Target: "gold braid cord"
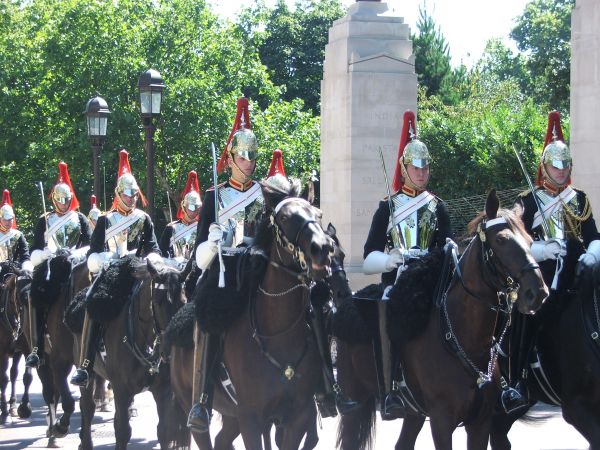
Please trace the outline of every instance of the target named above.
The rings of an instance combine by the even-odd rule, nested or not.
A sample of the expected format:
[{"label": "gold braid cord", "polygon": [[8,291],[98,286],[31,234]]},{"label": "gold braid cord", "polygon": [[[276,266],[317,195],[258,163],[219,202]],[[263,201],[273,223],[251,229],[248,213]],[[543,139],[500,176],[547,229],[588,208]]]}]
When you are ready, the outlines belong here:
[{"label": "gold braid cord", "polygon": [[581,223],[587,220],[591,216],[592,212],[590,203],[588,198],[586,195],[585,199],[585,203],[581,215],[579,215],[566,203],[561,201],[564,213],[564,218],[569,230],[577,237],[581,239]]}]

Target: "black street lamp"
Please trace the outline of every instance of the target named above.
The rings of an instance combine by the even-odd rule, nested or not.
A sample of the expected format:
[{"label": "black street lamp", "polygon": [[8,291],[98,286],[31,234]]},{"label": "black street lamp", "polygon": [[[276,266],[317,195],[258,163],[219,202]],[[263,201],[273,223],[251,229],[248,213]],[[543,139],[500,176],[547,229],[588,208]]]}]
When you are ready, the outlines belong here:
[{"label": "black street lamp", "polygon": [[105,100],[101,96],[96,96],[88,101],[86,105],[85,112],[87,123],[87,131],[92,149],[93,157],[93,166],[94,188],[93,192],[96,197],[100,199],[101,183],[99,170],[100,164],[100,154],[106,138],[108,115],[111,113]]},{"label": "black street lamp", "polygon": [[155,120],[160,116],[163,91],[165,86],[159,72],[153,69],[149,69],[140,76],[138,83],[140,109],[140,113],[145,131],[145,149],[147,160],[147,172],[146,176],[147,180],[146,186],[147,196],[149,203],[147,212],[154,221],[154,213],[154,189],[155,185],[154,178],[155,165],[154,144],[154,134],[156,130]]}]

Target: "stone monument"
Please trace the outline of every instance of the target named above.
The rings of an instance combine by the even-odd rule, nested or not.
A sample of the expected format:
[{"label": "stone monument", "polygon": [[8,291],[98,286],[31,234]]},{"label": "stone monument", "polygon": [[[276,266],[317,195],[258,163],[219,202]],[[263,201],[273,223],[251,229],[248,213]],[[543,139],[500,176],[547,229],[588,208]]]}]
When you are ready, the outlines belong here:
[{"label": "stone monument", "polygon": [[366,276],[362,274],[363,250],[374,211],[387,192],[379,152],[380,147],[383,152],[388,179],[392,183],[404,112],[408,109],[416,112],[417,85],[409,26],[401,18],[389,15],[387,3],[362,0],[351,5],[346,16],[334,22],[329,32],[329,42],[326,47],[323,78],[321,86],[321,182],[320,191],[324,225],[333,223],[346,254],[345,267],[353,289],[357,289],[369,283],[379,281],[379,276]]},{"label": "stone monument", "polygon": [[577,0],[572,13],[571,42],[572,55],[571,62],[571,113],[570,145],[574,159],[573,172],[574,185],[582,189],[589,195],[596,222],[600,225],[600,104],[600,2],[596,0]]}]

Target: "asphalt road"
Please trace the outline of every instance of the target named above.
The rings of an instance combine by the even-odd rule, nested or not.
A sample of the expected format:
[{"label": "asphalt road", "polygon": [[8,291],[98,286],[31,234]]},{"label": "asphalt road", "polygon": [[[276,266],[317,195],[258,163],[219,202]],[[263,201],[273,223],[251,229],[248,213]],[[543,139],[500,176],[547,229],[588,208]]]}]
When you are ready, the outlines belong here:
[{"label": "asphalt road", "polygon": [[[518,422],[509,434],[514,450],[579,450],[588,448],[586,441],[569,425],[564,422],[558,408],[544,406],[535,408],[534,415],[548,418],[542,422],[534,425]],[[9,418],[5,425],[0,425],[0,449],[28,449],[45,448],[49,440],[45,437],[46,427],[45,415],[46,411],[41,394],[41,385],[36,373],[30,392],[33,414],[29,419]],[[158,448],[156,437],[157,414],[151,394],[147,392],[136,396],[135,401],[138,411],[138,416],[131,419],[133,433],[128,449],[137,450]],[[93,425],[93,438],[96,449],[114,449],[113,412],[97,412]],[[378,420],[375,445],[373,450],[392,449],[400,431],[401,421],[383,422]],[[335,439],[337,419],[324,419],[319,430],[320,441],[316,449],[321,450],[330,450],[335,448]],[[78,435],[80,420],[78,403],[72,417],[70,435],[57,441],[62,449],[76,450],[79,444]],[[429,450],[434,448],[431,439],[427,422],[416,444],[416,450]],[[466,449],[466,435],[461,427],[453,435],[454,449]],[[219,421],[217,416],[211,427],[211,435],[215,435],[219,428]],[[240,450],[244,448],[243,441],[239,437],[234,444],[236,449]],[[23,388],[19,377],[18,393],[20,398]],[[76,389],[71,389],[77,400],[80,392]]]}]

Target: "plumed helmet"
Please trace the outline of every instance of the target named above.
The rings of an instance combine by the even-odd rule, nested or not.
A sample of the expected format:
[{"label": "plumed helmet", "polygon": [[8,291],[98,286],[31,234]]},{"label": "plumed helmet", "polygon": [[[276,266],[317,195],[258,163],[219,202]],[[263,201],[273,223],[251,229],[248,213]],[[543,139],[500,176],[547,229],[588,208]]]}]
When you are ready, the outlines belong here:
[{"label": "plumed helmet", "polygon": [[286,190],[289,186],[289,182],[286,176],[284,166],[283,155],[281,149],[277,149],[273,151],[272,159],[268,174],[267,173],[266,183],[272,186],[282,190]]},{"label": "plumed helmet", "polygon": [[188,173],[188,177],[184,189],[181,194],[181,203],[177,213],[177,218],[183,218],[183,209],[184,207],[192,211],[194,211],[202,206],[202,203],[200,195],[200,189],[198,179],[197,172],[192,170]]},{"label": "plumed helmet", "polygon": [[[9,220],[14,219],[15,217],[14,209],[13,208],[9,190],[5,189],[3,193],[2,204],[0,207],[0,216],[2,219]],[[11,227],[16,228],[16,224],[14,220]]]},{"label": "plumed helmet", "polygon": [[406,146],[402,158],[404,165],[411,164],[414,166],[419,168],[423,168],[429,165],[431,161],[431,157],[428,150],[427,146],[421,141],[414,137]]},{"label": "plumed helmet", "polygon": [[248,99],[244,97],[238,99],[236,114],[233,125],[224,150],[217,165],[218,172],[220,173],[227,167],[227,159],[229,154],[237,155],[247,160],[252,161],[256,159],[258,149],[258,145],[256,137],[251,129],[248,105]]},{"label": "plumed helmet", "polygon": [[88,214],[88,218],[93,221],[96,222],[101,214],[101,210],[97,207],[97,203],[96,196],[92,195],[90,199],[90,210]]},{"label": "plumed helmet", "polygon": [[51,192],[50,196],[56,208],[56,203],[66,204],[69,200],[71,201],[69,209],[72,211],[79,208],[79,202],[75,194],[70,178],[67,164],[63,162],[58,163],[59,174],[56,183]]},{"label": "plumed helmet", "polygon": [[133,196],[139,192],[139,186],[134,176],[130,173],[125,173],[119,177],[117,183],[116,190],[118,194],[124,193],[128,196]]},{"label": "plumed helmet", "polygon": [[431,157],[427,147],[424,143],[416,138],[416,120],[414,112],[410,111],[406,111],[403,116],[403,124],[397,158],[392,188],[395,193],[401,190],[405,182],[403,172],[406,172],[406,165],[411,164],[416,167],[423,168],[427,166],[431,163]]},{"label": "plumed helmet", "polygon": [[119,153],[119,162],[117,183],[115,189],[115,198],[113,202],[113,208],[117,208],[119,195],[123,193],[128,196],[132,196],[137,193],[139,194],[143,206],[148,205],[135,178],[132,173],[128,157],[128,153],[125,149],[121,149]]},{"label": "plumed helmet", "polygon": [[[543,179],[549,177],[544,166],[548,163],[558,169],[567,169],[571,167],[572,163],[572,158],[570,150],[564,141],[560,118],[560,113],[556,111],[549,112],[547,130],[545,138],[544,147],[538,171],[536,182],[539,185],[543,184]],[[570,179],[565,184],[570,184]]]}]

